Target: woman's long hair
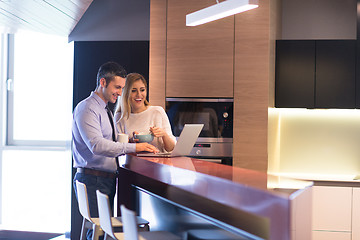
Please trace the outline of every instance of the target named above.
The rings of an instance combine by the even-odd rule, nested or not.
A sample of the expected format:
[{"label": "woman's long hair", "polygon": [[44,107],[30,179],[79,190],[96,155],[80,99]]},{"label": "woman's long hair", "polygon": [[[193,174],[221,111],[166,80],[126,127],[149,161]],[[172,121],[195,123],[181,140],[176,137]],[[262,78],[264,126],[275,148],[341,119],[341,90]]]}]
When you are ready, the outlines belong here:
[{"label": "woman's long hair", "polygon": [[[126,77],[126,81],[125,85],[123,89],[122,95],[118,101],[117,103],[116,112],[121,112],[121,115],[120,120],[124,119],[124,118],[128,119],[130,115],[131,111],[130,101],[130,95],[134,82],[141,80],[144,85],[145,85],[146,90],[146,92],[148,87],[145,79],[141,74],[137,73],[129,73]],[[145,106],[149,106],[149,102],[145,99],[144,102]]]}]

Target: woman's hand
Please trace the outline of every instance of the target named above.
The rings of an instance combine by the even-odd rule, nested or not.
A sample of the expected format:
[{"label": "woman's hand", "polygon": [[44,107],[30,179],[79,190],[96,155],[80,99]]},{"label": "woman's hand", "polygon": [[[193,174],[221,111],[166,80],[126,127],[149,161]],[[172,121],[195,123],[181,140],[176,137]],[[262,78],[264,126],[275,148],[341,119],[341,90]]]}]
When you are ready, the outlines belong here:
[{"label": "woman's hand", "polygon": [[165,150],[168,152],[172,151],[173,150],[175,145],[175,141],[169,136],[165,130],[159,127],[150,127],[150,130],[155,137],[161,137],[163,141]]},{"label": "woman's hand", "polygon": [[154,136],[155,137],[162,137],[166,135],[167,135],[167,134],[164,129],[163,129],[159,127],[150,127],[150,131]]}]

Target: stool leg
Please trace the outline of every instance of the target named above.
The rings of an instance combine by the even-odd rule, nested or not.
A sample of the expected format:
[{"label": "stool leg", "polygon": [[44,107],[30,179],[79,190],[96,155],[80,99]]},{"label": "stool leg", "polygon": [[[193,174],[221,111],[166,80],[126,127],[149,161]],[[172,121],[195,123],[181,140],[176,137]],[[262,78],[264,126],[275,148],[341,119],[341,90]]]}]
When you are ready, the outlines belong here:
[{"label": "stool leg", "polygon": [[150,231],[150,229],[149,224],[147,224],[142,228],[146,231]]},{"label": "stool leg", "polygon": [[103,232],[101,228],[99,228],[101,227],[95,224],[93,224],[93,233],[92,240],[99,240],[99,236],[103,235]]},{"label": "stool leg", "polygon": [[105,233],[104,234],[104,240],[108,240],[113,239]]},{"label": "stool leg", "polygon": [[86,222],[87,220],[84,218],[83,219],[81,231],[80,240],[86,240],[86,231],[87,233]]}]

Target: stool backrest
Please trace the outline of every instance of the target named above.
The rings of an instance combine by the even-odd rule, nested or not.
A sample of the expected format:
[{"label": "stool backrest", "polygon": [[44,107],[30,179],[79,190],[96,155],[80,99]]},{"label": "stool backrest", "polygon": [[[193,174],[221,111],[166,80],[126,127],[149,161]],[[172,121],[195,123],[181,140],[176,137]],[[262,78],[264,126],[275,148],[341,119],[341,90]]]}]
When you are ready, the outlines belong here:
[{"label": "stool backrest", "polygon": [[135,212],[128,209],[123,205],[121,205],[121,212],[123,224],[124,238],[126,240],[138,240],[139,238],[137,223],[137,221]]},{"label": "stool backrest", "polygon": [[86,185],[76,180],[77,197],[79,208],[81,215],[89,221],[93,223],[92,219],[91,218],[88,200]]},{"label": "stool backrest", "polygon": [[96,192],[97,195],[98,209],[100,221],[100,226],[106,234],[110,236],[114,239],[117,239],[114,234],[113,228],[111,220],[111,210],[108,196],[107,195],[102,193],[98,190]]}]

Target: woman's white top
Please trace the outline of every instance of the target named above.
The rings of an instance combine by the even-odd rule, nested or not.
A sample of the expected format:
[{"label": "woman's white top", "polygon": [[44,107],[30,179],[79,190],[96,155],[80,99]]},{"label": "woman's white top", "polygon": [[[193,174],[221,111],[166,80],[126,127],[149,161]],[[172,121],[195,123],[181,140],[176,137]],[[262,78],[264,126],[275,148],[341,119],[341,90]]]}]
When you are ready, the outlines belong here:
[{"label": "woman's white top", "polygon": [[[150,132],[150,127],[159,127],[165,130],[165,131],[176,143],[176,139],[172,132],[170,123],[167,115],[163,108],[159,106],[149,106],[145,111],[138,113],[130,113],[130,114],[128,119],[122,119],[120,122],[121,113],[117,112],[115,115],[115,119],[116,125],[120,133],[128,134],[132,139],[134,130],[135,132],[147,134]],[[166,152],[163,141],[161,137],[155,137],[151,144],[158,148],[160,152]]]}]

